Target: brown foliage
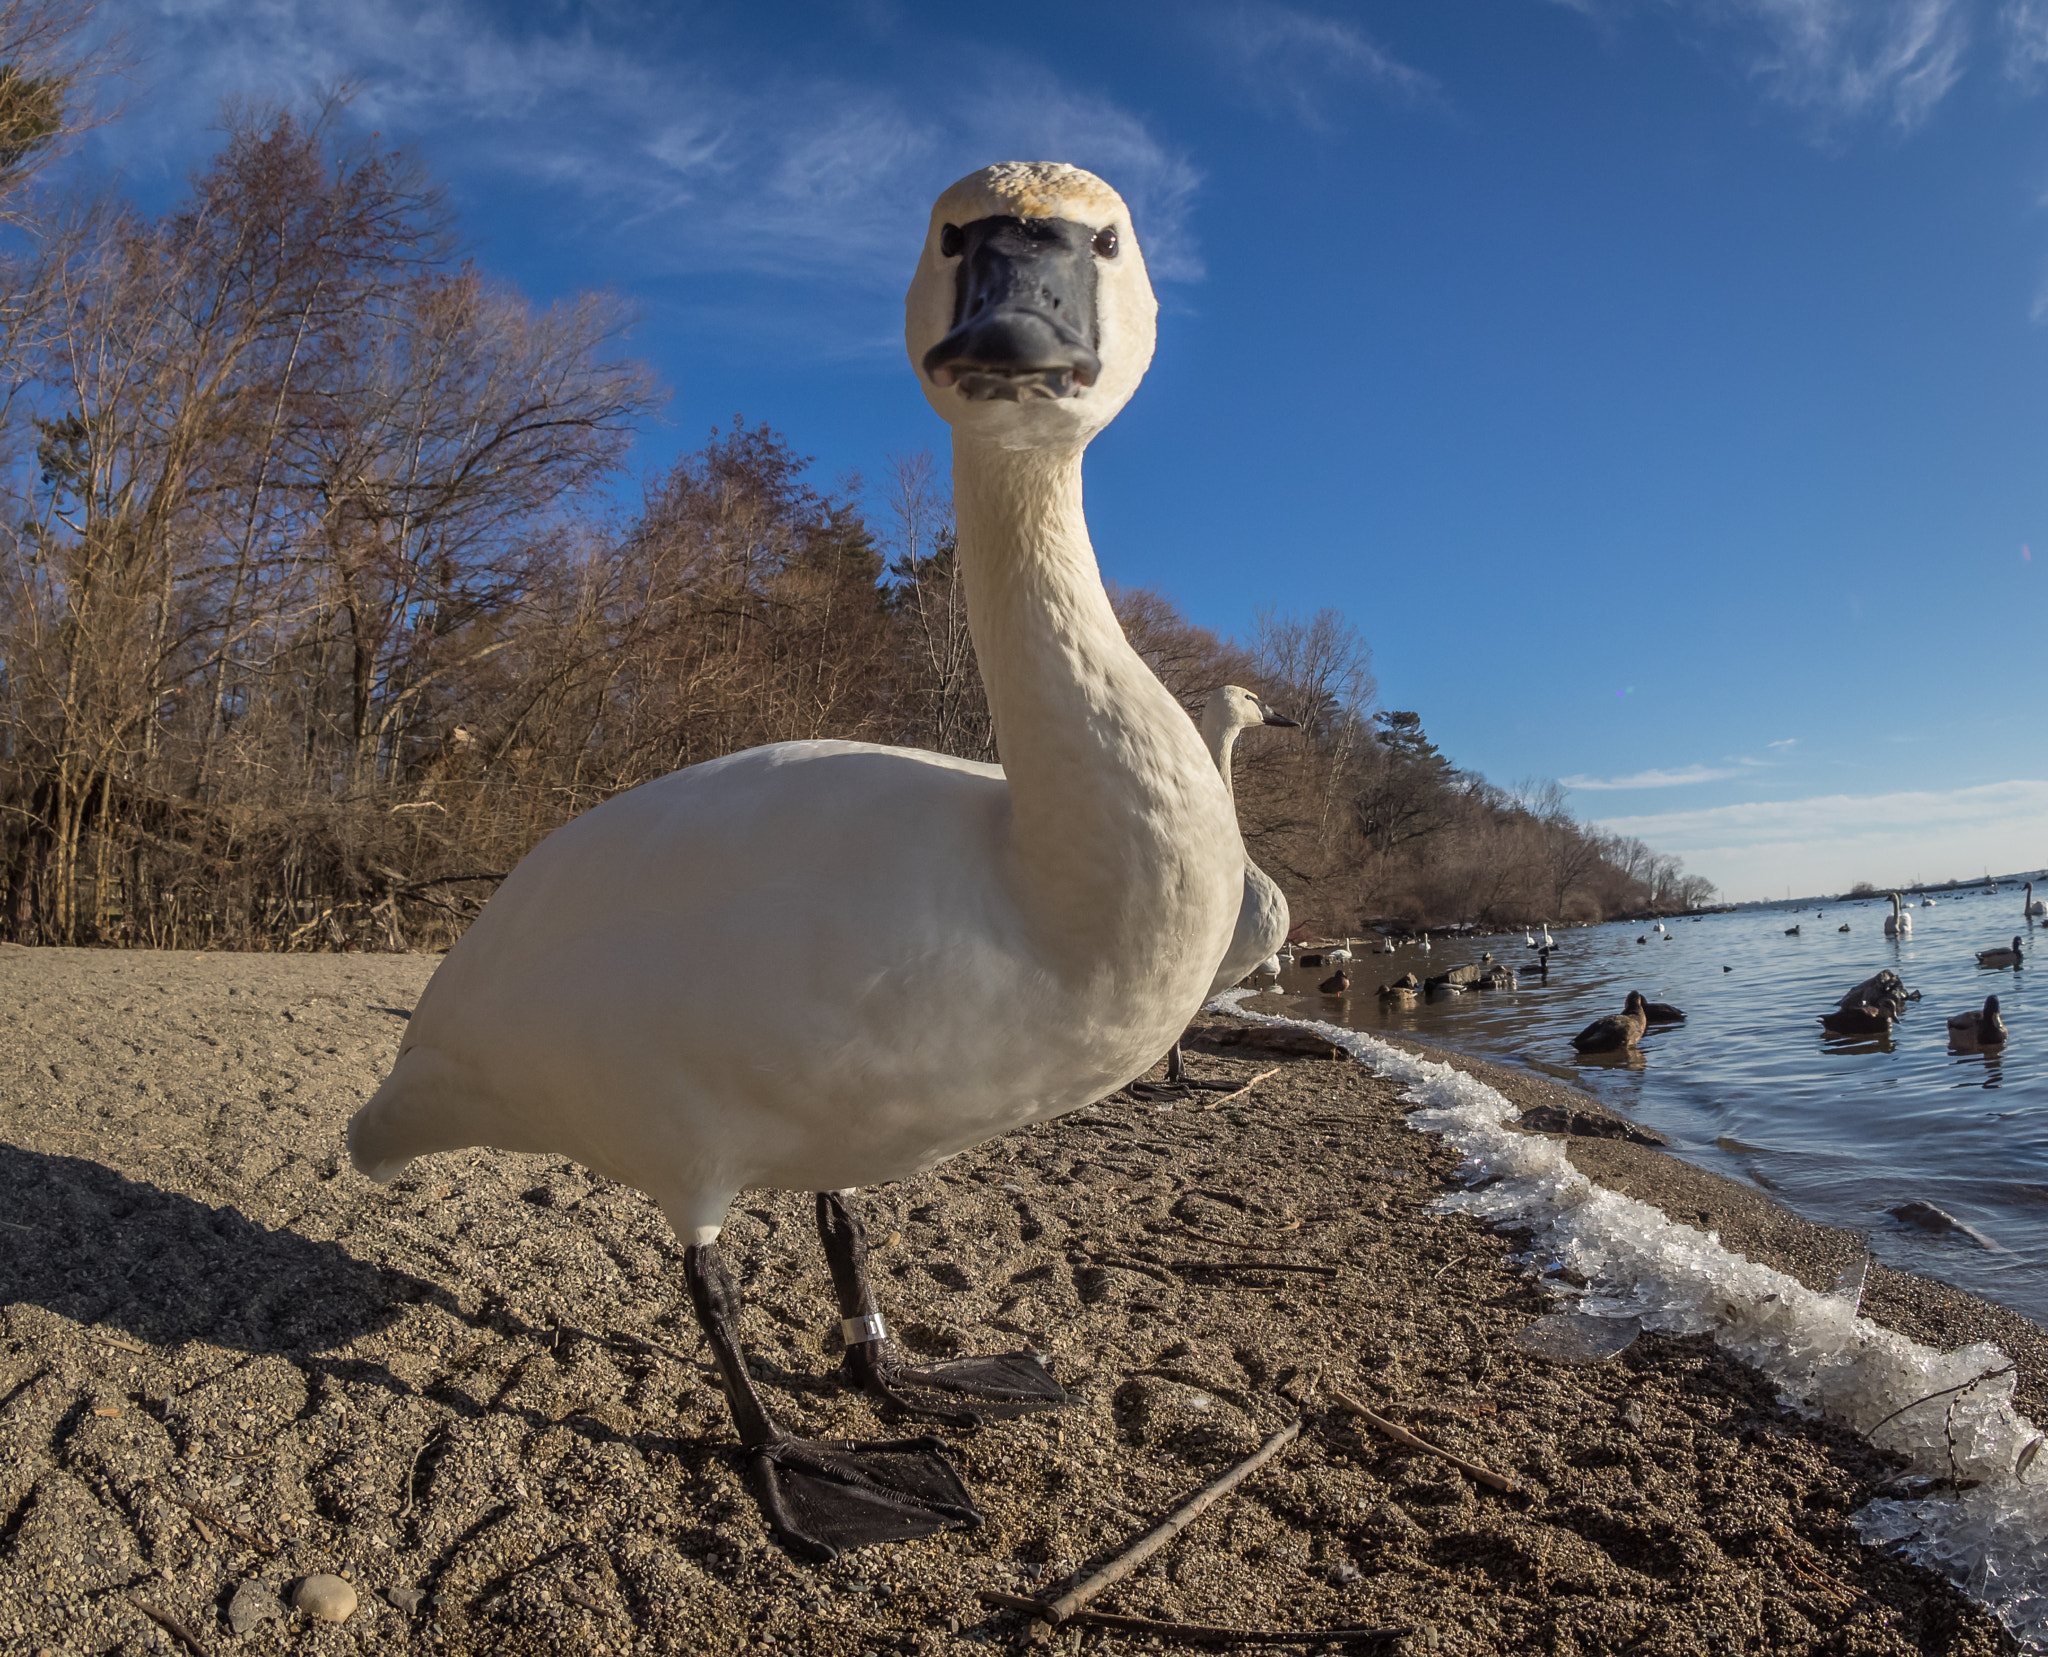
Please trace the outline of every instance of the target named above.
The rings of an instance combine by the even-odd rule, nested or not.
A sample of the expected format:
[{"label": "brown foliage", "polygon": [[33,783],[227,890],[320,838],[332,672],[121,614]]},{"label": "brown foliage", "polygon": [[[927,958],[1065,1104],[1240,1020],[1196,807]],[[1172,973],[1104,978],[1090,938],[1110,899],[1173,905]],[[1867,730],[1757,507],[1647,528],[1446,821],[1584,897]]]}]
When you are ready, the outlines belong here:
[{"label": "brown foliage", "polygon": [[[871,528],[853,485],[825,495],[782,435],[738,420],[650,484],[631,522],[612,525],[590,501],[656,396],[646,368],[618,354],[622,310],[600,295],[539,310],[452,258],[449,218],[432,181],[401,152],[338,141],[331,109],[306,122],[276,111],[232,115],[220,153],[179,208],[155,223],[117,210],[85,211],[45,235],[37,260],[1,268],[0,351],[21,394],[0,416],[35,461],[0,530],[0,933],[22,941],[398,948],[453,938],[503,871],[574,813],[669,771],[761,743],[834,737],[902,743],[995,760],[988,704],[975,668],[944,474],[928,453],[890,460]],[[1572,822],[1554,785],[1510,795],[1451,767],[1408,712],[1375,711],[1368,650],[1342,616],[1262,617],[1244,645],[1190,624],[1161,593],[1120,588],[1112,597],[1131,640],[1193,715],[1219,684],[1255,687],[1302,722],[1241,744],[1236,782],[1247,844],[1305,914],[1338,931],[1370,914],[1439,922],[1594,913],[1680,891],[1675,860],[1597,841]],[[0,200],[34,151],[0,62]]]}]

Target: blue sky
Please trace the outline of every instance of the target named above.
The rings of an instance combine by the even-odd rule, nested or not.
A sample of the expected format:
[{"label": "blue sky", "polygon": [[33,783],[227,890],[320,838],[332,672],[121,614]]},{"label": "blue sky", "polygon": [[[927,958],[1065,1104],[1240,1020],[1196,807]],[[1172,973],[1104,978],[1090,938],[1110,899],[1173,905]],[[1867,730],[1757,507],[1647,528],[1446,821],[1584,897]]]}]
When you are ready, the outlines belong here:
[{"label": "blue sky", "polygon": [[354,82],[353,120],[414,145],[448,183],[480,262],[538,298],[608,286],[638,302],[638,344],[675,392],[635,463],[655,469],[737,411],[785,429],[828,478],[944,441],[901,356],[900,299],[931,197],[956,177],[997,158],[1063,158],[1099,171],[1129,198],[1163,302],[1160,352],[1147,386],[1091,454],[1090,517],[1107,574],[1165,590],[1203,624],[1242,633],[1259,610],[1343,609],[1371,642],[1384,702],[1417,709],[1448,754],[1499,781],[1561,777],[1581,814],[1640,835],[1744,898],[2048,865],[2048,0],[1396,0],[1359,4],[717,5],[509,5],[470,0],[163,0],[118,11],[135,73],[84,159],[159,206],[203,155],[223,95],[303,98],[321,83]]}]

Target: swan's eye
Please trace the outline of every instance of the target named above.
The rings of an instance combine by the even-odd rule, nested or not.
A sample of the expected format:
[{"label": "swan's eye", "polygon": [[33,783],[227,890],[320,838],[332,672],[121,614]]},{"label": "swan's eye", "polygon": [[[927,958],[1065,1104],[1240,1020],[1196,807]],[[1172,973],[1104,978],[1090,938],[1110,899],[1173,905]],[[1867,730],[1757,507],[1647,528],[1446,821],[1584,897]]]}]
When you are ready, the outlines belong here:
[{"label": "swan's eye", "polygon": [[1102,259],[1113,259],[1118,251],[1118,237],[1115,227],[1105,227],[1096,234],[1092,242],[1093,251]]},{"label": "swan's eye", "polygon": [[964,236],[960,227],[949,223],[942,227],[939,243],[939,250],[943,257],[957,257],[962,253],[964,246]]}]

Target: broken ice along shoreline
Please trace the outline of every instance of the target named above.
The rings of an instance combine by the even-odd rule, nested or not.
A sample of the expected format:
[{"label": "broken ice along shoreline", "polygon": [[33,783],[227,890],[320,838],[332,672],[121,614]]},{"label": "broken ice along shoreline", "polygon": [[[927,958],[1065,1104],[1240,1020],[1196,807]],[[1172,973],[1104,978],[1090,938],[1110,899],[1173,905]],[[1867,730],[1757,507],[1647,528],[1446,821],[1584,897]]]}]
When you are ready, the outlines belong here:
[{"label": "broken ice along shoreline", "polygon": [[1600,1187],[1569,1162],[1562,1141],[1512,1127],[1518,1111],[1502,1093],[1469,1075],[1342,1026],[1249,1013],[1234,990],[1211,1006],[1253,1023],[1311,1030],[1380,1074],[1407,1084],[1411,1127],[1439,1135],[1461,1152],[1466,1189],[1441,1199],[1443,1207],[1532,1232],[1534,1261],[1567,1268],[1580,1313],[1640,1321],[1644,1328],[1668,1334],[1709,1333],[1718,1345],[1780,1383],[1787,1404],[1837,1421],[1907,1460],[1910,1475],[1943,1487],[1914,1499],[1875,1499],[1852,1517],[1866,1543],[1899,1545],[1907,1557],[1940,1572],[1990,1609],[2027,1650],[2048,1651],[2048,1461],[2040,1432],[2013,1404],[2016,1370],[1999,1347],[1980,1342],[1945,1355],[1858,1315],[1862,1273],[1825,1294],[1725,1249],[1716,1235],[1674,1222],[1656,1208]]}]

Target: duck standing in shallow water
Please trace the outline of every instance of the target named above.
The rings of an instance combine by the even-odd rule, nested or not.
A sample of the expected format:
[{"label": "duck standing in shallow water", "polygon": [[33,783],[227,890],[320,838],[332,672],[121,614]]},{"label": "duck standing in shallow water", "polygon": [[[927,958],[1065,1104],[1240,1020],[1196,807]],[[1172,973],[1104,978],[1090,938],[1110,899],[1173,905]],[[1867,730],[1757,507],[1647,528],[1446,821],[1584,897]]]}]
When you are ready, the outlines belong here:
[{"label": "duck standing in shallow water", "polygon": [[1976,960],[1980,966],[1993,968],[2018,967],[2023,963],[2024,955],[2021,938],[2015,935],[2008,948],[1996,948],[1976,953]]},{"label": "duck standing in shallow water", "polygon": [[1127,642],[1103,587],[1082,510],[1082,453],[1136,390],[1153,354],[1156,305],[1124,202],[1093,175],[1060,164],[1003,163],[961,180],[935,205],[906,303],[906,341],[925,396],[952,428],[959,561],[1002,766],[856,742],[810,741],[761,747],[672,773],[583,813],[528,854],[443,961],[414,1010],[392,1073],[348,1128],[354,1166],[386,1182],[416,1156],[477,1145],[561,1155],[653,1195],[684,1245],[681,1268],[766,1514],[786,1545],[809,1558],[978,1521],[971,1497],[933,1440],[856,1444],[799,1438],[777,1422],[749,1372],[717,1239],[741,1189],[812,1191],[846,1343],[845,1374],[886,1408],[960,1422],[1071,1403],[1032,1353],[908,1366],[891,1340],[873,1292],[852,1188],[911,1177],[986,1139],[1102,1099],[1151,1067],[1196,1013],[1232,940],[1242,905],[1245,857],[1229,795],[1187,714]]},{"label": "duck standing in shallow water", "polygon": [[1955,1051],[1969,1052],[2003,1048],[2008,1038],[2001,1016],[1998,997],[1987,997],[1982,1011],[1951,1016],[1947,1021],[1950,1046]]},{"label": "duck standing in shallow water", "polygon": [[1628,995],[1623,1013],[1595,1020],[1571,1040],[1575,1050],[1582,1054],[1623,1052],[1635,1048],[1641,1040],[1648,1024],[1646,1000],[1640,993],[1631,991]]},{"label": "duck standing in shallow water", "polygon": [[1338,971],[1321,982],[1318,987],[1320,992],[1325,995],[1340,997],[1349,993],[1351,983],[1347,969],[1340,967]]}]

